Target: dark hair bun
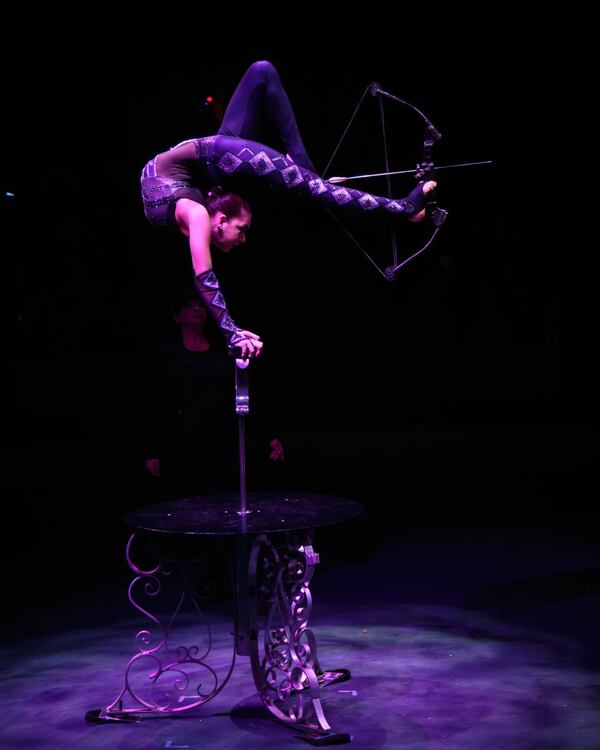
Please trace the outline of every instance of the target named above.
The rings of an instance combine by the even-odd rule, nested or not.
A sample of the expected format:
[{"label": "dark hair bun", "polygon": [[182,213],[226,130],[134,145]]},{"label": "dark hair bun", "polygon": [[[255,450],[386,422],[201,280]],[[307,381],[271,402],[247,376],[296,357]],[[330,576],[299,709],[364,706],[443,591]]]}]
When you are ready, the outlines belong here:
[{"label": "dark hair bun", "polygon": [[224,213],[228,217],[238,216],[243,212],[251,214],[250,207],[243,198],[236,194],[229,192],[219,185],[215,185],[208,190],[207,194],[206,207],[210,217],[220,212]]},{"label": "dark hair bun", "polygon": [[218,196],[223,195],[225,192],[222,186],[218,185],[213,185],[209,190],[207,194],[209,199],[214,198]]}]

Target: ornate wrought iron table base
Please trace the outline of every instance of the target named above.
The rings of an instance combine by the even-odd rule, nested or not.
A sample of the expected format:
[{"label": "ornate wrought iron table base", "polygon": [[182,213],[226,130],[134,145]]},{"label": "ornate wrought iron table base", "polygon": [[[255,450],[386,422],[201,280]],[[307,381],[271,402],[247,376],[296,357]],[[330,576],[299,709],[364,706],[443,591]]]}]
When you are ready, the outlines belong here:
[{"label": "ornate wrought iron table base", "polygon": [[[319,558],[312,545],[314,532],[307,525],[319,526],[350,518],[363,511],[358,502],[319,495],[268,493],[255,497],[251,513],[237,514],[235,495],[193,498],[148,506],[127,516],[126,521],[136,528],[127,545],[126,557],[134,576],[128,590],[131,604],[150,621],[136,636],[137,653],[128,661],[120,693],[108,706],[85,715],[92,722],[136,721],[159,716],[175,716],[198,707],[215,697],[225,686],[234,670],[236,655],[249,656],[256,688],[265,706],[280,721],[302,731],[302,738],[319,745],[350,742],[350,735],[334,731],[327,721],[321,699],[321,688],[350,679],[348,669],[324,671],[318,662],[316,637],[308,625],[313,603],[309,586]],[[207,583],[209,553],[206,547],[199,551],[196,543],[199,537],[215,539],[223,552],[223,537],[234,538],[235,553],[222,555],[232,574],[234,597],[234,642],[229,644],[230,657],[215,656],[215,637],[201,605],[214,593],[214,586]],[[189,612],[197,619],[193,632],[189,633]],[[211,666],[208,661],[212,651],[214,660]],[[233,555],[233,571],[228,563]],[[183,544],[181,534],[189,535]]]}]

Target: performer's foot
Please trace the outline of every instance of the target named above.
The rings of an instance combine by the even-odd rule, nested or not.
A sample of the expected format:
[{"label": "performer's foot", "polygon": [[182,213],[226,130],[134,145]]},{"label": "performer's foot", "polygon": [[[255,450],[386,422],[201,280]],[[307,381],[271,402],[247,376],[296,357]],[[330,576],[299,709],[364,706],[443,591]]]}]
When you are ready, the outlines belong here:
[{"label": "performer's foot", "polygon": [[430,180],[426,182],[420,183],[416,187],[403,202],[407,210],[407,218],[409,222],[417,223],[423,220],[426,215],[425,205],[427,201],[426,197],[437,185],[436,181]]}]

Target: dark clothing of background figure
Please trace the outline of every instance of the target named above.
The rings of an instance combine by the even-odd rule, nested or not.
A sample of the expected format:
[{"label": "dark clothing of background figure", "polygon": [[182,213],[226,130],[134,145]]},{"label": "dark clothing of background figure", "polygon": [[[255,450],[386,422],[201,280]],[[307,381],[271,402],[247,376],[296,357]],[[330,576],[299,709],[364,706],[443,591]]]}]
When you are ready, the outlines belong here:
[{"label": "dark clothing of background figure", "polygon": [[[234,361],[223,348],[212,348],[199,352],[186,350],[179,337],[158,347],[153,356],[153,366],[146,380],[146,426],[143,451],[145,458],[160,458],[159,495],[161,499],[185,497],[221,492],[235,491],[239,490],[238,418],[235,412]],[[268,462],[268,440],[262,410],[259,404],[250,371],[250,415],[246,417],[246,459],[249,477],[260,477]]]}]

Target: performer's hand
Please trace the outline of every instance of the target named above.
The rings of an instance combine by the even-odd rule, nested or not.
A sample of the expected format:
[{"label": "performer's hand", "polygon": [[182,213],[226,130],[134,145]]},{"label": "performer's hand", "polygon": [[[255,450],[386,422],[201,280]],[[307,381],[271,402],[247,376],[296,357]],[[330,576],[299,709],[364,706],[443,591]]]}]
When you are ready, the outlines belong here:
[{"label": "performer's hand", "polygon": [[347,178],[343,177],[329,177],[327,181],[331,183],[336,184],[345,182]]},{"label": "performer's hand", "polygon": [[244,338],[236,342],[236,344],[242,351],[242,358],[260,356],[263,347],[263,343],[260,338],[260,336],[247,330],[239,330],[237,333]]}]

